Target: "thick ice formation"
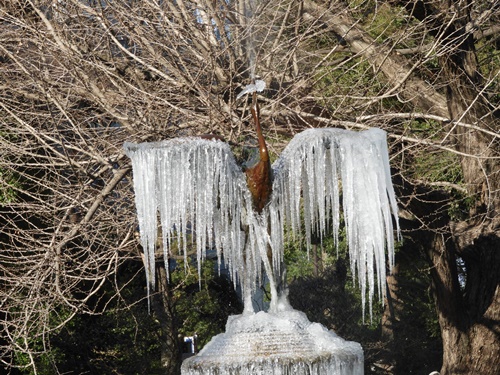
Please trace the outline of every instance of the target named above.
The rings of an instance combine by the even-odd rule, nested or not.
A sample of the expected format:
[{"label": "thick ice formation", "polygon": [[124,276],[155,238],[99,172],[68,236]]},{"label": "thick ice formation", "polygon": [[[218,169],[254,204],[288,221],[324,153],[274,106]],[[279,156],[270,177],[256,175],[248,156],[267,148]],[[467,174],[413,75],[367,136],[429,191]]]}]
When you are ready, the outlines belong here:
[{"label": "thick ice formation", "polygon": [[237,375],[241,374],[264,375],[314,375],[318,374],[329,375],[363,375],[363,352],[361,347],[358,343],[346,341],[317,323],[311,323],[303,313],[293,310],[274,313],[261,313],[231,316],[226,325],[226,332],[215,336],[202,350],[199,354],[184,361],[182,368],[182,375]]},{"label": "thick ice formation", "polygon": [[[216,247],[219,260],[223,254],[231,273],[237,280],[243,270],[245,238],[245,234],[240,228],[246,224],[246,212],[251,212],[251,201],[244,176],[236,163],[228,145],[218,141],[212,141],[196,138],[180,138],[162,142],[137,144],[127,143],[123,146],[132,161],[135,196],[142,245],[145,253],[145,265],[148,285],[155,286],[155,245],[158,234],[158,213],[162,230],[164,259],[167,260],[173,246],[179,248],[186,257],[188,245],[195,244],[198,264],[204,259],[208,248]],[[258,254],[252,254],[247,265],[254,273],[260,273],[260,264]]]},{"label": "thick ice formation", "polygon": [[[222,142],[192,138],[175,139],[157,143],[125,144],[126,153],[132,160],[137,209],[142,243],[145,253],[145,264],[149,286],[155,284],[155,247],[159,214],[163,234],[164,258],[168,257],[174,245],[187,254],[187,247],[192,241],[195,245],[199,265],[204,258],[207,249],[215,247],[220,261],[223,255],[235,282],[242,281],[246,301],[254,288],[263,266],[269,278],[272,296],[270,312],[289,309],[284,296],[278,296],[276,286],[281,270],[285,226],[289,226],[293,232],[298,232],[304,222],[307,241],[315,231],[323,236],[330,232],[337,239],[339,227],[341,206],[344,214],[352,273],[357,276],[362,293],[363,307],[367,292],[370,309],[376,288],[379,296],[383,298],[386,269],[385,248],[388,253],[389,266],[392,267],[394,248],[392,215],[397,220],[397,205],[391,181],[385,131],[375,129],[359,132],[336,129],[311,129],[299,134],[293,139],[273,166],[274,180],[271,200],[260,216],[254,212],[244,175],[238,166],[228,145]],[[272,251],[272,260],[267,257],[268,246]],[[245,309],[251,311],[247,303]]]},{"label": "thick ice formation", "polygon": [[380,298],[384,297],[386,272],[385,249],[387,249],[390,270],[394,262],[394,247],[392,214],[395,218],[398,234],[397,205],[391,179],[385,131],[375,129],[359,132],[328,128],[307,130],[295,136],[273,166],[274,178],[272,201],[269,207],[272,226],[271,237],[274,243],[274,248],[281,248],[283,241],[283,229],[286,222],[290,225],[293,232],[298,232],[304,222],[307,242],[309,244],[313,231],[323,237],[330,227],[334,240],[338,239],[340,216],[340,185],[342,193],[342,206],[349,248],[349,255],[352,274],[357,276],[362,295],[363,309],[365,305],[367,288],[371,315],[372,302],[376,286]]}]

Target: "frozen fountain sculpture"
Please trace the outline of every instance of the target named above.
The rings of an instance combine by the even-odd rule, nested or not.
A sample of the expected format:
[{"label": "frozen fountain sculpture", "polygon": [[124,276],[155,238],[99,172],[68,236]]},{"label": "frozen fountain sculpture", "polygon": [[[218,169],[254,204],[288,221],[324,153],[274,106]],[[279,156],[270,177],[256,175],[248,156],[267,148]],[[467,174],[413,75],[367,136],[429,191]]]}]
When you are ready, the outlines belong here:
[{"label": "frozen fountain sculpture", "polygon": [[[262,80],[246,87],[243,93],[253,94],[252,113],[259,140],[259,157],[246,171],[246,177],[237,163],[228,145],[224,142],[199,138],[178,138],[156,143],[124,144],[125,151],[132,161],[134,184],[141,240],[144,250],[148,290],[155,287],[155,248],[159,218],[162,230],[164,259],[168,260],[173,242],[187,254],[188,235],[192,236],[196,245],[198,266],[205,259],[207,249],[216,248],[219,264],[223,257],[235,284],[243,285],[244,313],[228,318],[226,332],[213,338],[199,354],[184,361],[181,372],[185,375],[226,375],[249,374],[274,375],[344,375],[363,374],[363,351],[358,343],[346,341],[317,323],[311,323],[303,313],[292,309],[287,300],[283,260],[285,229],[297,234],[304,226],[307,244],[315,232],[322,237],[331,232],[337,241],[342,207],[349,249],[350,267],[360,286],[363,308],[368,300],[370,315],[375,291],[382,300],[385,291],[386,249],[389,268],[393,265],[393,217],[397,221],[397,205],[391,181],[385,131],[375,129],[359,132],[328,128],[307,130],[295,136],[271,168],[260,126],[256,92],[265,88]],[[268,311],[255,311],[252,296],[266,274],[272,297]]]}]

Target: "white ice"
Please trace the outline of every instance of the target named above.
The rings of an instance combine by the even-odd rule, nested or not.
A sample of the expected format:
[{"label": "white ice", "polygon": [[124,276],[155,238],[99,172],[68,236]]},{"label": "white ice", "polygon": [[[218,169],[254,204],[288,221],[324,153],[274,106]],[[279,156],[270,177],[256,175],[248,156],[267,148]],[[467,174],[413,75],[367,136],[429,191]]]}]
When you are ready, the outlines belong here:
[{"label": "white ice", "polygon": [[[356,277],[361,290],[363,306],[368,299],[370,314],[375,293],[382,299],[385,293],[386,261],[391,269],[394,259],[393,219],[397,226],[397,204],[391,181],[385,131],[375,129],[359,132],[336,129],[310,129],[296,135],[273,165],[274,182],[271,200],[260,215],[254,213],[244,174],[236,162],[228,145],[222,142],[191,138],[175,139],[157,143],[125,144],[126,153],[132,159],[134,183],[141,239],[144,250],[148,287],[155,284],[155,247],[159,214],[163,234],[164,256],[166,260],[175,245],[186,256],[191,242],[195,244],[199,266],[205,257],[207,249],[216,247],[219,260],[223,256],[235,283],[242,282],[246,301],[254,290],[264,268],[271,284],[272,299],[270,311],[287,310],[286,296],[278,296],[276,288],[282,269],[285,227],[289,227],[293,233],[299,233],[303,224],[308,244],[314,232],[321,236],[332,235],[337,241],[341,211],[345,222],[351,270]],[[272,251],[272,260],[266,256],[269,246]],[[245,303],[246,312],[252,312],[252,307]]]},{"label": "white ice", "polygon": [[226,375],[241,374],[264,375],[327,375],[363,375],[363,350],[358,343],[346,341],[320,324],[310,322],[303,312],[292,310],[275,313],[260,312],[255,314],[231,316],[228,320],[225,332],[214,337],[196,356],[184,361],[182,368],[182,375],[207,375],[211,374]]},{"label": "white ice", "polygon": [[261,92],[265,89],[266,85],[265,81],[261,80],[256,80],[255,83],[250,84],[245,86],[243,90],[237,95],[237,99],[241,98],[243,96],[246,94],[256,92]]}]

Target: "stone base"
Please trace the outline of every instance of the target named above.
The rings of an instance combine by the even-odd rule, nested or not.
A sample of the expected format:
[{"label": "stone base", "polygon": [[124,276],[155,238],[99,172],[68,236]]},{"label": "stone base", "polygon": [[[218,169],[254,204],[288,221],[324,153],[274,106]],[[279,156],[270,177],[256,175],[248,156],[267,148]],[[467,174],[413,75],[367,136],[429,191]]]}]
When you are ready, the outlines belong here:
[{"label": "stone base", "polygon": [[229,317],[226,327],[226,332],[215,336],[203,349],[199,354],[184,361],[182,367],[182,375],[363,375],[363,352],[360,344],[344,340],[318,323],[311,323],[303,313],[295,310],[276,313],[267,313],[263,312],[233,316]]}]

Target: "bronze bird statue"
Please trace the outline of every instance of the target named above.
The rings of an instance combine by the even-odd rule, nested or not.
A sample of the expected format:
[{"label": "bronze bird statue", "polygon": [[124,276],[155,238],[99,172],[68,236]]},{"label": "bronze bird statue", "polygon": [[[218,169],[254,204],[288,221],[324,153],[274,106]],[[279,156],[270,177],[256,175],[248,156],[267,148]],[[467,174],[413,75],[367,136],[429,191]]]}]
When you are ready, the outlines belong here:
[{"label": "bronze bird statue", "polygon": [[270,311],[282,311],[288,308],[283,260],[286,225],[295,233],[304,229],[307,243],[311,243],[313,233],[319,229],[321,237],[332,231],[334,239],[338,238],[341,212],[345,218],[347,243],[357,245],[350,247],[351,266],[361,281],[363,306],[366,298],[371,299],[377,286],[382,293],[386,275],[386,248],[390,265],[394,258],[393,220],[397,223],[397,204],[391,179],[386,133],[379,129],[371,129],[361,132],[328,128],[309,129],[295,135],[271,168],[269,153],[262,132],[257,96],[265,87],[265,81],[255,80],[236,97],[252,93],[251,112],[259,144],[254,157],[242,171],[229,145],[213,135],[201,135],[205,140],[190,137],[138,144],[124,143],[125,151],[132,161],[140,235],[144,254],[148,291],[155,287],[156,248],[158,219],[161,218],[162,234],[172,241],[163,241],[164,256],[167,260],[171,253],[170,244],[176,242],[182,245],[181,252],[187,257],[188,233],[196,244],[198,264],[206,257],[207,249],[216,248],[219,260],[223,256],[230,268],[230,273],[242,286],[246,311],[254,312],[252,298],[264,271],[268,278],[271,297]]},{"label": "bronze bird statue", "polygon": [[256,156],[246,163],[245,173],[248,187],[252,196],[253,203],[253,207],[256,212],[261,213],[263,209],[268,202],[272,189],[272,170],[268,151],[260,123],[260,114],[258,105],[256,92],[254,92],[252,102],[251,111],[258,139],[258,153]]}]

